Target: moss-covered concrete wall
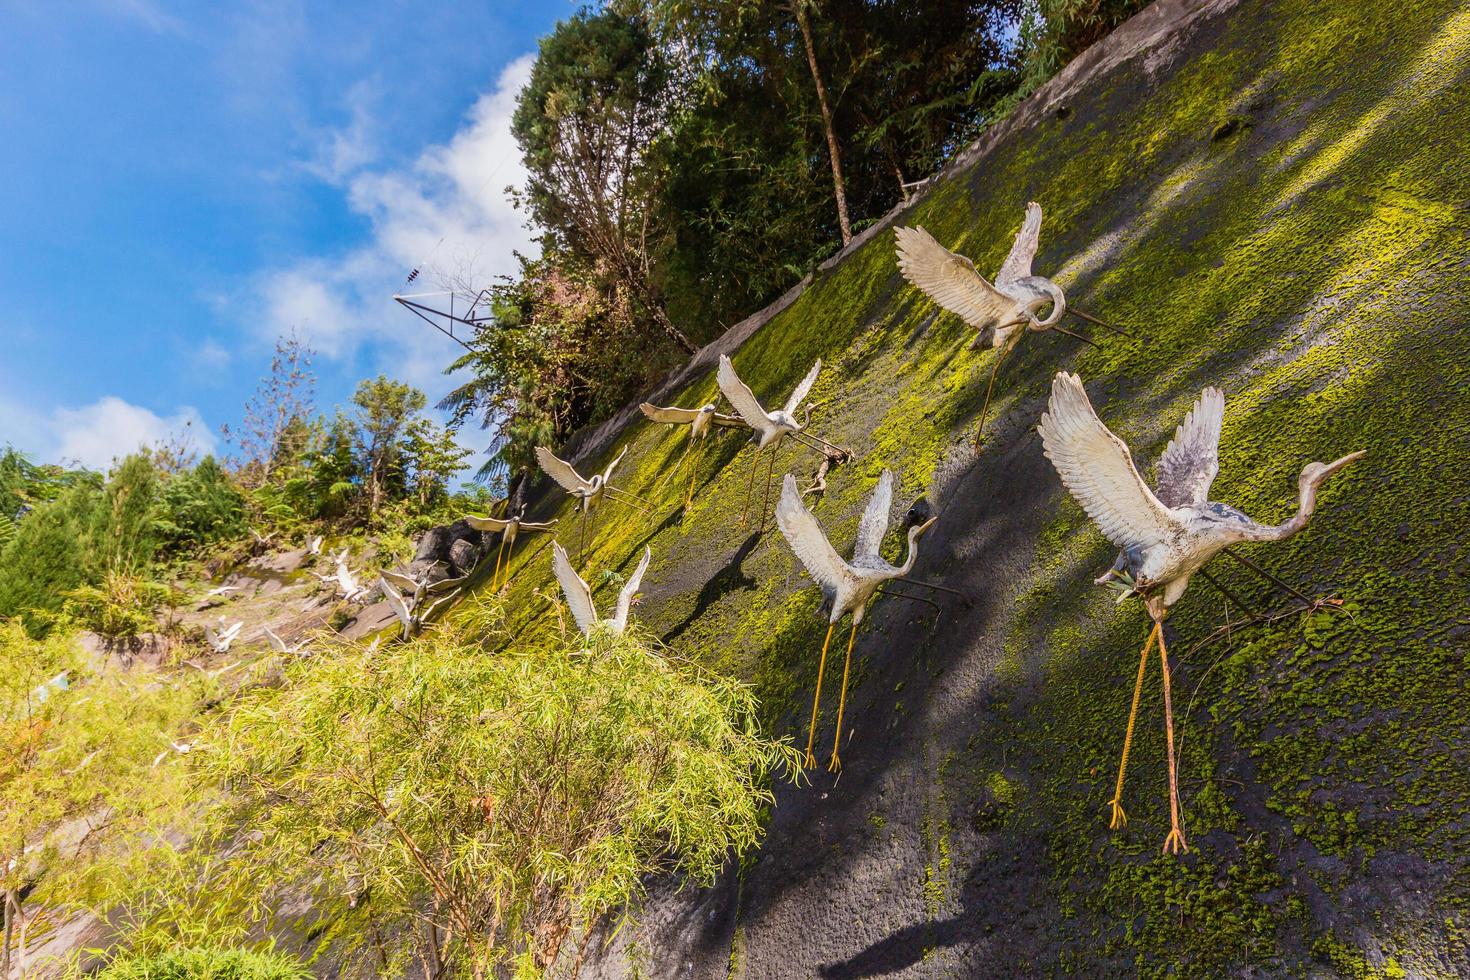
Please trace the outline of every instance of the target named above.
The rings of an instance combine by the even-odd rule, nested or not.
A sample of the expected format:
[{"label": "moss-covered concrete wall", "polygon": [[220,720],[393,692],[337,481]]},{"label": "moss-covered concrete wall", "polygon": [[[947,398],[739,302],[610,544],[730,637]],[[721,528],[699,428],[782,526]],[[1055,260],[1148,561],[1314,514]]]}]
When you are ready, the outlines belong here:
[{"label": "moss-covered concrete wall", "polygon": [[[889,598],[876,606],[857,641],[841,779],[817,770],[802,787],[782,787],[763,851],[718,890],[661,897],[594,964],[600,974],[773,977],[1118,975],[1432,977],[1470,973],[1470,553],[1470,153],[1470,9],[1455,0],[1240,0],[1117,58],[938,184],[903,217],[995,271],[1030,199],[1046,209],[1037,271],[1054,273],[1078,307],[1133,329],[1133,341],[1098,333],[1099,350],[1061,336],[1028,336],[1001,372],[988,441],[977,455],[970,442],[994,353],[966,351],[970,333],[900,280],[887,229],[843,258],[737,350],[734,363],[761,398],[778,403],[819,355],[825,367],[812,395],[812,430],[855,451],[856,461],[834,470],[815,514],[845,548],[880,469],[896,471],[901,508],[922,493],[940,512],[914,575],[965,591],[968,603],[942,597],[943,612]],[[1340,597],[1342,607],[1218,634],[1238,612],[1198,580],[1169,620],[1184,811],[1193,852],[1179,860],[1158,853],[1168,825],[1159,672],[1149,673],[1126,793],[1127,832],[1109,833],[1106,819],[1146,614],[1091,584],[1113,553],[1057,482],[1034,432],[1053,371],[1079,371],[1103,417],[1150,466],[1201,387],[1216,383],[1228,393],[1220,473],[1212,495],[1271,523],[1293,512],[1299,468],[1362,448],[1370,455],[1325,486],[1318,516],[1302,536],[1247,553],[1306,592]],[[649,514],[605,504],[594,520],[583,568],[606,603],[647,543],[655,553],[638,618],[673,650],[755,683],[772,725],[802,741],[824,628],[813,589],[776,530],[739,526],[751,452],[727,434],[694,457],[695,503],[683,511],[685,433],[640,422],[619,434],[629,451],[616,482],[657,504]],[[547,553],[526,538],[514,561],[525,643],[556,626]],[[1211,571],[1253,607],[1285,609],[1290,600],[1223,560]],[[563,517],[561,540],[575,550],[579,527],[563,497],[546,491],[535,513]],[[677,395],[693,407],[716,397],[710,371]],[[809,476],[816,459],[788,447],[775,468]],[[837,698],[828,686],[818,739],[830,747]]]}]

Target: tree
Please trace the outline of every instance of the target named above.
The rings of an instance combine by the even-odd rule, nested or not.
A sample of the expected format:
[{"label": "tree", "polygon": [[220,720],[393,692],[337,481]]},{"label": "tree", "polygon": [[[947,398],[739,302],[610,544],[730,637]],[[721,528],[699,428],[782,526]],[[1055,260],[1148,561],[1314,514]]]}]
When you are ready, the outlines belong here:
[{"label": "tree", "polygon": [[[631,637],[600,636],[590,643],[554,641],[543,650],[512,644],[498,620],[498,607],[488,604],[461,624],[376,653],[352,646],[306,666],[288,663],[286,684],[245,694],[199,753],[203,776],[236,788],[220,805],[218,839],[200,841],[196,854],[217,856],[222,839],[236,840],[231,867],[219,873],[218,892],[229,895],[240,881],[270,909],[273,895],[305,890],[321,916],[363,915],[365,935],[395,936],[394,950],[366,948],[363,972],[382,976],[407,969],[401,957],[414,956],[431,976],[445,963],[473,977],[498,976],[516,963],[537,976],[555,962],[567,937],[638,898],[649,876],[675,871],[703,883],[759,840],[769,777],[798,758],[790,747],[761,737],[750,691],[664,659]],[[256,832],[239,839],[240,825]]]},{"label": "tree", "polygon": [[276,468],[298,456],[304,448],[305,422],[311,417],[314,399],[315,378],[310,368],[315,352],[294,333],[277,339],[268,375],[260,381],[255,393],[247,403],[239,431],[232,434],[227,426],[224,430],[225,438],[236,441],[242,453],[236,465],[246,486],[256,486],[268,480]]},{"label": "tree", "polygon": [[847,245],[851,241],[852,232],[848,209],[840,146],[834,126],[833,115],[815,50],[808,6],[815,7],[814,0],[792,0],[792,11],[800,31],[806,58],[820,110],[833,178],[834,193],[843,245]]},{"label": "tree", "polygon": [[451,430],[437,425],[428,419],[420,417],[408,425],[404,442],[404,450],[408,466],[412,473],[412,492],[419,511],[424,512],[447,496],[450,482],[464,468],[466,459],[472,452],[458,445]]},{"label": "tree", "polygon": [[189,471],[171,477],[164,483],[160,497],[159,514],[154,523],[162,538],[165,547],[175,552],[244,534],[245,528],[245,499],[212,456],[207,456]]},{"label": "tree", "polygon": [[386,495],[401,496],[406,492],[407,477],[400,438],[416,413],[425,408],[426,398],[422,392],[408,385],[380,375],[375,379],[361,381],[352,399],[358,410],[357,422],[359,449],[367,486],[369,515],[376,514]]},{"label": "tree", "polygon": [[28,628],[38,636],[47,630],[46,614],[59,611],[67,591],[96,580],[100,574],[92,555],[94,529],[102,522],[105,505],[100,476],[92,474],[21,520],[10,543],[0,550],[0,617],[23,617]]},{"label": "tree", "polygon": [[99,571],[133,573],[141,572],[151,563],[158,546],[160,537],[156,523],[160,513],[161,483],[149,452],[139,452],[125,458],[109,475],[105,491],[105,506],[93,535],[94,552],[91,557]]},{"label": "tree", "polygon": [[660,215],[652,205],[659,191],[661,176],[649,163],[648,148],[661,138],[674,111],[677,93],[670,66],[641,17],[611,10],[583,11],[562,22],[542,42],[529,82],[519,97],[512,127],[528,172],[525,196],[532,217],[547,233],[550,245],[586,263],[612,286],[627,288],[667,337],[689,354],[698,348],[669,318],[650,276],[651,243],[660,232],[653,224]]}]

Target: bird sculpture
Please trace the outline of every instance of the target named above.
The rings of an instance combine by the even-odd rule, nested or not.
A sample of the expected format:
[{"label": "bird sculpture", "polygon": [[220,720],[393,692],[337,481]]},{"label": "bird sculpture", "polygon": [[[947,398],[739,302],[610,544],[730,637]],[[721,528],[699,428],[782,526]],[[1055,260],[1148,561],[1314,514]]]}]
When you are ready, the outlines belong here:
[{"label": "bird sculpture", "polygon": [[221,654],[227,652],[233,642],[239,635],[243,627],[243,620],[226,627],[224,617],[220,617],[218,631],[207,624],[204,628],[207,642],[213,651]]},{"label": "bird sculpture", "polygon": [[314,557],[320,555],[324,540],[324,536],[318,535],[310,538],[307,547],[306,555]]},{"label": "bird sculpture", "polygon": [[[1041,207],[1033,201],[1027,207],[1024,222],[993,284],[980,274],[969,259],[942,247],[924,228],[896,227],[898,265],[904,277],[941,307],[957,315],[979,332],[969,348],[975,350],[988,346],[1000,350],[992,366],[976,439],[982,435],[995,379],[1001,363],[1027,331],[1054,330],[1092,344],[1089,339],[1058,325],[1065,313],[1120,333],[1125,332],[1068,305],[1063,290],[1048,278],[1032,274],[1031,267],[1038,247],[1042,215]],[[1039,315],[1048,306],[1052,307],[1043,320]]]},{"label": "bird sculpture", "polygon": [[596,628],[602,628],[619,635],[625,631],[630,610],[651,559],[651,550],[645,546],[645,554],[631,576],[627,579],[619,593],[614,615],[610,618],[602,619],[597,614],[588,585],[574,570],[561,544],[553,542],[553,568],[573,617],[582,633],[590,638]]},{"label": "bird sculpture", "polygon": [[[678,468],[683,468],[689,461],[691,447],[698,446],[701,452],[707,438],[716,426],[735,428],[747,428],[747,423],[740,417],[719,413],[712,402],[697,409],[689,409],[677,407],[660,407],[644,401],[640,406],[642,413],[652,421],[673,425],[689,425],[689,436]],[[685,497],[685,510],[690,506],[693,496],[694,483],[699,461],[698,455],[690,472],[688,488]]]},{"label": "bird sculpture", "polygon": [[212,588],[206,592],[206,597],[209,598],[221,597],[240,590],[240,586],[231,584],[226,584]]},{"label": "bird sculpture", "polygon": [[881,557],[880,547],[887,530],[893,492],[891,471],[884,469],[859,524],[852,562],[846,562],[837,554],[811,512],[805,506],[793,475],[786,473],[776,511],[777,524],[799,560],[822,590],[825,604],[830,606],[829,623],[820,658],[805,760],[806,767],[814,766],[813,746],[826,657],[835,626],[844,615],[851,614],[851,627],[845,660],[833,750],[828,769],[836,773],[841,767],[839,752],[851,655],[856,633],[869,603],[885,583],[903,581],[926,586],[930,584],[906,579],[918,556],[918,539],[939,519],[933,516],[909,529],[907,556],[902,566],[893,566]]},{"label": "bird sculpture", "polygon": [[627,452],[626,445],[600,475],[596,474],[590,479],[583,478],[570,463],[557,457],[544,447],[537,446],[535,452],[540,468],[568,493],[577,498],[581,514],[581,526],[579,548],[579,556],[585,544],[587,518],[592,506],[605,494],[622,503],[646,508],[647,503],[635,495],[611,485],[611,476]]},{"label": "bird sculpture", "polygon": [[1038,426],[1046,456],[1053,462],[1065,486],[1111,543],[1123,550],[1121,569],[1107,573],[1098,582],[1124,576],[1130,593],[1142,596],[1154,625],[1142,650],[1109,825],[1115,829],[1127,825],[1120,798],[1150,648],[1157,642],[1162,669],[1170,791],[1171,829],[1163,845],[1164,852],[1178,854],[1188,850],[1181,818],[1173,731],[1170,669],[1162,625],[1170,607],[1181,598],[1193,576],[1226,547],[1243,542],[1283,540],[1301,531],[1312,517],[1320,484],[1366,454],[1356,451],[1331,463],[1309,462],[1298,477],[1298,513],[1280,525],[1262,525],[1231,506],[1208,500],[1209,489],[1218,470],[1218,447],[1225,400],[1219,389],[1206,388],[1159,460],[1157,495],[1141,479],[1125,443],[1100,421],[1078,376],[1063,372],[1056,374],[1048,409]]},{"label": "bird sculpture", "polygon": [[385,571],[380,576],[377,587],[388,602],[402,628],[402,638],[406,641],[421,629],[437,610],[456,596],[466,576],[430,582],[426,577],[415,577],[392,571]]},{"label": "bird sculpture", "polygon": [[334,591],[340,590],[346,602],[360,602],[368,596],[370,589],[362,584],[348,566],[346,556],[346,549],[335,555],[336,570],[334,574],[324,576],[313,572],[316,578],[325,584],[334,585]]},{"label": "bird sculpture", "polygon": [[556,519],[546,522],[529,522],[524,520],[526,508],[523,504],[519,509],[506,519],[468,515],[463,518],[474,529],[483,532],[499,532],[501,541],[497,553],[495,569],[492,575],[491,590],[496,592],[500,574],[502,554],[505,562],[506,578],[502,586],[509,583],[510,559],[517,536],[521,531],[536,532],[552,530],[557,523]]},{"label": "bird sculpture", "polygon": [[741,523],[745,524],[760,451],[771,448],[765,492],[761,510],[761,526],[764,527],[765,512],[773,476],[776,453],[782,441],[789,436],[794,442],[826,457],[829,453],[845,459],[847,452],[805,431],[805,423],[797,420],[795,413],[817,379],[821,368],[821,359],[816,360],[807,374],[791,393],[782,409],[767,412],[755,397],[751,389],[738,377],[728,356],[721,354],[716,376],[719,388],[746,424],[754,430],[757,438],[757,448],[751,462]]},{"label": "bird sculpture", "polygon": [[303,639],[293,645],[289,645],[267,625],[264,629],[269,645],[273,651],[279,654],[289,656],[304,656],[306,648],[310,642],[309,638]]}]

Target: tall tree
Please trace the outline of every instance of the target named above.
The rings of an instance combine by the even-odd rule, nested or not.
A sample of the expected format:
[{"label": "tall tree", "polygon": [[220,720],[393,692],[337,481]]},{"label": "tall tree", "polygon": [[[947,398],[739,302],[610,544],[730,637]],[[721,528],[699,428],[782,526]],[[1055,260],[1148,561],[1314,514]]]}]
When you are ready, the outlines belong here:
[{"label": "tall tree", "polygon": [[792,10],[801,35],[807,63],[810,71],[821,115],[832,173],[835,199],[841,235],[844,246],[851,242],[852,235],[842,163],[842,154],[833,119],[833,114],[817,58],[808,8],[816,8],[815,0],[792,0]]},{"label": "tall tree", "polygon": [[241,455],[237,462],[240,477],[247,486],[257,486],[269,480],[274,470],[287,460],[292,459],[304,449],[305,421],[311,417],[314,402],[315,378],[311,366],[315,352],[294,333],[277,339],[268,375],[259,382],[255,393],[247,403],[239,430],[234,432],[225,426],[224,435],[238,444]]},{"label": "tall tree", "polygon": [[658,171],[648,165],[648,148],[663,136],[674,111],[677,93],[671,67],[641,18],[610,9],[599,12],[583,11],[558,24],[543,40],[529,81],[519,98],[512,126],[528,172],[525,199],[532,215],[557,247],[603,274],[611,287],[628,289],[644,311],[674,343],[688,353],[698,348],[671,320],[651,278],[650,249],[657,234],[655,201],[662,180]]},{"label": "tall tree", "polygon": [[376,514],[387,494],[400,495],[407,488],[401,437],[415,415],[426,406],[425,394],[411,386],[380,375],[375,379],[361,381],[352,399],[358,410],[359,450],[364,463],[369,513]]}]

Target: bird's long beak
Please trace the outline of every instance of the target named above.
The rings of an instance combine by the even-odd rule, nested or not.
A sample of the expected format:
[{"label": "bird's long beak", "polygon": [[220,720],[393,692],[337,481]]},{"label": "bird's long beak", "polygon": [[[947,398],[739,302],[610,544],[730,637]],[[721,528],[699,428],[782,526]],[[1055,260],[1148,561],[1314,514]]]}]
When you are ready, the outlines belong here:
[{"label": "bird's long beak", "polygon": [[915,535],[916,539],[924,534],[931,526],[937,522],[939,516],[934,516],[929,519],[917,527]]},{"label": "bird's long beak", "polygon": [[1358,460],[1363,458],[1367,455],[1367,451],[1356,451],[1345,456],[1325,466],[1323,474],[1324,477],[1329,476],[1344,468],[1348,465]]},{"label": "bird's long beak", "polygon": [[1069,307],[1068,311],[1079,318],[1096,325],[1112,331],[1124,336],[1132,337],[1134,335],[1123,329],[1100,320],[1074,307]]},{"label": "bird's long beak", "polygon": [[1080,340],[1096,348],[1101,349],[1100,345],[1083,335],[1057,325],[1054,325],[1046,329],[1053,330]]}]

